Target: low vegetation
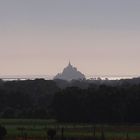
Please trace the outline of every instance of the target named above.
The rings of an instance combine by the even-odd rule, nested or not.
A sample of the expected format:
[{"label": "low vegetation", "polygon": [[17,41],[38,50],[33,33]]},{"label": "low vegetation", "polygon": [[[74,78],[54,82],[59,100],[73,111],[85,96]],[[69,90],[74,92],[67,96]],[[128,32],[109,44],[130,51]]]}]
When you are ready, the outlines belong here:
[{"label": "low vegetation", "polygon": [[91,124],[63,123],[59,123],[53,120],[44,120],[24,119],[1,119],[0,122],[7,130],[7,134],[6,138],[9,139],[28,138],[36,139],[41,140],[46,139],[49,137],[48,134],[49,131],[54,130],[56,131],[56,135],[53,136],[56,138],[61,139],[62,137],[72,139],[76,138],[83,139],[91,139],[95,138],[100,139],[102,140],[104,136],[104,139],[109,139],[111,140],[116,139],[120,140],[125,139],[127,140],[128,138],[133,140],[136,139],[140,139],[140,127],[138,124],[132,125],[107,125]]}]

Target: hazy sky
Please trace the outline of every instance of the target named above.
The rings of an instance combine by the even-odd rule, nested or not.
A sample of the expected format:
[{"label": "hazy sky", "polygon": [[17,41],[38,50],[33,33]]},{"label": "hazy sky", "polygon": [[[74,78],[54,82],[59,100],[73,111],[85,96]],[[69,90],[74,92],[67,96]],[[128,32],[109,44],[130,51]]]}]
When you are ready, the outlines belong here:
[{"label": "hazy sky", "polygon": [[93,75],[139,75],[140,73],[140,0],[0,0],[0,75],[12,75],[41,74],[54,75],[59,72],[67,65],[69,60],[81,71],[86,74]]}]

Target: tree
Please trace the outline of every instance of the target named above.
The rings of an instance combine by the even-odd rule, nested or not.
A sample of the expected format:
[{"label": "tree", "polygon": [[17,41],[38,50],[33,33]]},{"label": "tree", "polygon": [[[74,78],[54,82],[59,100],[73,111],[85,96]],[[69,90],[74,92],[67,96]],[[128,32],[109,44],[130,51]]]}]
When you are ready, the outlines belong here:
[{"label": "tree", "polygon": [[0,140],[3,140],[7,133],[7,130],[5,129],[6,128],[0,125]]}]

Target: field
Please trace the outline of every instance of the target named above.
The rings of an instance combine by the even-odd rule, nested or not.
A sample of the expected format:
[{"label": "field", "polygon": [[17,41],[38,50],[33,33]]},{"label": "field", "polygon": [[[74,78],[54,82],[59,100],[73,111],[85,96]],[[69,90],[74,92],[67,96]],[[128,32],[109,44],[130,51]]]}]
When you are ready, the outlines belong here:
[{"label": "field", "polygon": [[[51,129],[55,129],[57,133],[56,132],[56,137],[59,139],[63,138],[61,137],[72,139],[92,139],[96,137],[97,138],[101,139],[116,140],[128,140],[126,139],[133,140],[139,140],[140,138],[140,125],[136,124],[126,125],[103,125],[95,124],[97,125],[89,124],[81,124],[57,123],[56,121],[52,120],[42,120],[22,119],[0,119],[0,124],[6,128],[7,130],[7,134],[6,139],[9,140],[19,140],[23,138],[28,140],[30,137],[30,140],[33,139],[40,140],[44,140],[48,138],[47,133],[48,130]],[[63,135],[62,132],[62,127],[63,129]]]}]

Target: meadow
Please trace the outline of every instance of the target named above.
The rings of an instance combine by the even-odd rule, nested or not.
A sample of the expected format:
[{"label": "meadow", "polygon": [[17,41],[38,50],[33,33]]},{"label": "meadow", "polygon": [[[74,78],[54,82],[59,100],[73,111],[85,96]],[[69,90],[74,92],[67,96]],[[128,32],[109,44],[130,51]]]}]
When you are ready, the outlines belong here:
[{"label": "meadow", "polygon": [[13,140],[18,139],[16,140],[24,139],[28,140],[29,139],[40,140],[44,140],[48,138],[47,133],[48,130],[51,129],[55,129],[57,133],[56,134],[56,139],[61,139],[62,137],[62,128],[63,130],[63,138],[72,139],[95,139],[93,138],[99,139],[118,140],[136,140],[140,139],[140,125],[138,124],[132,124],[122,125],[114,124],[110,125],[104,124],[105,125],[95,124],[87,124],[77,123],[79,124],[73,123],[59,123],[54,120],[49,120],[29,119],[0,119],[0,124],[6,128],[7,130],[7,134],[6,139],[9,140]]}]

